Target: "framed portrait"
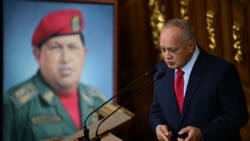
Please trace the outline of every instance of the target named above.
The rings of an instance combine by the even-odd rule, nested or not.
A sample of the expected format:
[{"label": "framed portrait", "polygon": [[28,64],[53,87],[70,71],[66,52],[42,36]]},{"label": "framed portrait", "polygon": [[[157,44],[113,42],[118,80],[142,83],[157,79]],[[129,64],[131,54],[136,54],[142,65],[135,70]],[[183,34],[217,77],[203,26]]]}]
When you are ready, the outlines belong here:
[{"label": "framed portrait", "polygon": [[86,47],[88,51],[82,74],[80,80],[83,83],[95,87],[108,98],[112,97],[117,92],[117,54],[118,50],[117,43],[117,21],[116,17],[117,5],[115,0],[64,0],[60,1],[46,0],[3,0],[3,42],[3,89],[4,93],[10,88],[30,78],[36,73],[39,68],[38,64],[35,59],[31,43],[33,33],[37,25],[44,15],[50,12],[61,9],[78,9],[83,13],[85,26],[84,25],[83,33]]}]

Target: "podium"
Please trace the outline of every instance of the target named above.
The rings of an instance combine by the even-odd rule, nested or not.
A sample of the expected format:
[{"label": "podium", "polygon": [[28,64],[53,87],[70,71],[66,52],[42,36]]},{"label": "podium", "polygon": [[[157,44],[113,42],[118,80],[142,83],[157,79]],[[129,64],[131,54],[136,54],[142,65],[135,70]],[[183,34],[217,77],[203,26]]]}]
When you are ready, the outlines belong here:
[{"label": "podium", "polygon": [[[98,131],[100,138],[101,136],[101,141],[122,141],[122,139],[121,139],[114,134],[119,134],[123,136],[127,136],[127,132],[132,124],[134,115],[133,113],[124,108],[121,108],[115,113],[103,122],[100,126]],[[108,103],[102,108],[98,111],[98,115],[99,114],[101,118],[104,118],[117,109],[118,105],[113,105]],[[84,133],[82,128],[81,130],[72,135],[62,141],[82,141],[84,138]],[[90,139],[94,141],[96,130],[101,120],[99,120],[99,121],[93,124],[88,127],[89,131],[89,135]]]}]

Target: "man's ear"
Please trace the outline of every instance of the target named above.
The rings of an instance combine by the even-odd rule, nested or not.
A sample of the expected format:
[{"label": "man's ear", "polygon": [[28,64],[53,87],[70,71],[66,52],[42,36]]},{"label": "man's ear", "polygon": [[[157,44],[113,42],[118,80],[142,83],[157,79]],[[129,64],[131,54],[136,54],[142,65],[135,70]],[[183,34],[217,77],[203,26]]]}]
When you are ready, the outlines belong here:
[{"label": "man's ear", "polygon": [[189,47],[191,52],[194,52],[196,45],[196,43],[194,39],[191,39],[188,43],[188,47]]},{"label": "man's ear", "polygon": [[39,61],[40,57],[40,52],[41,50],[37,47],[33,47],[33,54],[36,60]]}]

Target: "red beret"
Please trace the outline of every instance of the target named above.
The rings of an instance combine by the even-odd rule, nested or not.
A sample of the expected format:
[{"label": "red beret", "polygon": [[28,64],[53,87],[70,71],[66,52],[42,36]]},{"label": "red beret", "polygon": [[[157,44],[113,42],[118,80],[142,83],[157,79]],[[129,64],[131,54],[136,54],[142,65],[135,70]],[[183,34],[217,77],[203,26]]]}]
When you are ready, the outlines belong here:
[{"label": "red beret", "polygon": [[46,15],[40,22],[36,28],[33,34],[32,41],[32,47],[37,46],[39,45],[50,38],[50,37],[60,35],[77,33],[81,33],[83,29],[84,25],[83,16],[81,12],[77,10],[73,9],[68,9],[70,10],[61,10],[52,12]]}]

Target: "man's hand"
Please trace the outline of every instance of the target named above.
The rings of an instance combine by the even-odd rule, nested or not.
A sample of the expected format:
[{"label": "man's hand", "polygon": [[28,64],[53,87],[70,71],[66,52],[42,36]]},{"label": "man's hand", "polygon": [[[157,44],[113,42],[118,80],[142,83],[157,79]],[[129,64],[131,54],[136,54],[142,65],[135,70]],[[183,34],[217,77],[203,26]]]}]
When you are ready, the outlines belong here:
[{"label": "man's hand", "polygon": [[191,126],[187,126],[189,127],[186,127],[180,130],[178,134],[181,135],[186,133],[188,135],[185,139],[181,138],[178,138],[178,141],[201,141],[202,137],[202,134],[199,128]]},{"label": "man's hand", "polygon": [[161,141],[171,141],[172,134],[171,130],[170,132],[167,126],[168,125],[158,125],[156,128],[156,132],[158,140]]}]

